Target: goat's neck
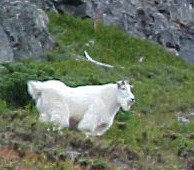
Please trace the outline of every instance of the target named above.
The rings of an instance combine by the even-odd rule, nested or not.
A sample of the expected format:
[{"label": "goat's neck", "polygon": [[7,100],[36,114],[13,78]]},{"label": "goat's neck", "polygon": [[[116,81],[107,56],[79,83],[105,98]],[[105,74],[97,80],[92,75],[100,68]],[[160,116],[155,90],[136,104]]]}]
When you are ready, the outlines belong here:
[{"label": "goat's neck", "polygon": [[109,94],[107,94],[109,97],[110,102],[108,107],[109,107],[109,113],[111,116],[115,116],[118,111],[120,108],[120,104],[118,103],[117,96],[118,96],[117,85],[115,84],[111,84],[111,89],[110,87],[111,91],[110,89]]}]

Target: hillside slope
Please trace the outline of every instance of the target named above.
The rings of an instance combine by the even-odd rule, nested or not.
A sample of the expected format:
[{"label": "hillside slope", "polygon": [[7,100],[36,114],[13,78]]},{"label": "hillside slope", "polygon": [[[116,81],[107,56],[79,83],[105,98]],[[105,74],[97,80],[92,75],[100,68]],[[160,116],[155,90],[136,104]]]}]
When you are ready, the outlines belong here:
[{"label": "hillside slope", "polygon": [[[47,54],[47,58],[41,62],[26,60],[14,64],[4,63],[2,64],[0,80],[1,97],[0,106],[0,169],[28,169],[32,170],[75,169],[140,169],[146,170],[149,169],[157,170],[162,169],[193,169],[194,151],[194,121],[190,117],[190,123],[182,123],[177,120],[178,115],[188,116],[194,110],[194,91],[192,88],[194,81],[194,67],[184,63],[182,60],[168,53],[158,45],[145,41],[130,37],[115,28],[102,26],[100,22],[96,28],[90,20],[81,20],[63,15],[49,14],[50,20],[50,32],[55,38],[57,42],[55,49]],[[134,86],[133,92],[136,97],[136,102],[130,112],[126,112],[120,111],[113,126],[106,134],[101,137],[95,137],[88,139],[80,132],[75,129],[65,129],[61,131],[50,131],[54,127],[50,124],[45,124],[37,122],[38,114],[31,100],[26,91],[26,83],[28,79],[45,80],[55,78],[59,79],[69,85],[74,86],[88,84],[103,84],[109,82],[114,82],[124,77],[129,79]],[[92,58],[98,61],[114,65],[116,67],[111,69],[99,67],[85,60],[84,55],[85,50],[90,54]]]}]

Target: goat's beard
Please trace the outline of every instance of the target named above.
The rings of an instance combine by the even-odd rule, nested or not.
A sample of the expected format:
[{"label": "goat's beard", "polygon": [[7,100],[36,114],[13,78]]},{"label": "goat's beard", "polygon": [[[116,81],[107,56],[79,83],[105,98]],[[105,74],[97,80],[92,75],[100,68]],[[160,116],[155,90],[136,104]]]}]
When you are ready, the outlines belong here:
[{"label": "goat's beard", "polygon": [[131,107],[131,105],[127,105],[125,106],[121,106],[124,111],[129,111]]},{"label": "goat's beard", "polygon": [[120,101],[119,101],[122,109],[125,111],[129,111],[132,105],[132,103],[130,104],[125,100],[124,99],[120,99]]}]

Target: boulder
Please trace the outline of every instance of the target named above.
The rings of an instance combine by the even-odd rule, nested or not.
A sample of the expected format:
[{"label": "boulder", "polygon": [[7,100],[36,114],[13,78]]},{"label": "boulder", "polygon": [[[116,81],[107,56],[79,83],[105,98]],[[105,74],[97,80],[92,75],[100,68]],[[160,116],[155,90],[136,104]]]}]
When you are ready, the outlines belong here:
[{"label": "boulder", "polygon": [[0,51],[0,61],[17,61],[23,58],[28,58],[41,59],[44,55],[46,51],[54,46],[54,41],[49,34],[47,29],[47,25],[49,21],[47,16],[45,12],[36,5],[28,1],[18,0],[0,0],[0,31],[1,41],[0,45],[3,50]]}]

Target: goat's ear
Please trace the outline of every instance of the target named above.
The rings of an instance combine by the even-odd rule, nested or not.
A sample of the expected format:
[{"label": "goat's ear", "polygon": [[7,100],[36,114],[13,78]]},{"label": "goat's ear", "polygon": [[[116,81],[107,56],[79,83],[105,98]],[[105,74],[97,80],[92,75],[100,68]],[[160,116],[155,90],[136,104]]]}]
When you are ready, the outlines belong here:
[{"label": "goat's ear", "polygon": [[126,83],[129,84],[130,84],[130,81],[129,80],[125,80]]},{"label": "goat's ear", "polygon": [[121,85],[125,85],[125,82],[127,81],[123,80],[121,81]]},{"label": "goat's ear", "polygon": [[124,88],[126,83],[124,82],[126,81],[121,80],[123,81],[118,81],[117,84],[118,89],[120,89]]},{"label": "goat's ear", "polygon": [[120,89],[122,85],[120,81],[118,81],[117,84],[118,89]]},{"label": "goat's ear", "polygon": [[122,84],[129,84],[131,82],[127,79],[123,79],[122,82]]}]

